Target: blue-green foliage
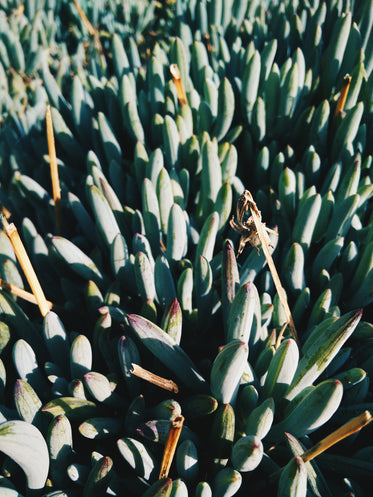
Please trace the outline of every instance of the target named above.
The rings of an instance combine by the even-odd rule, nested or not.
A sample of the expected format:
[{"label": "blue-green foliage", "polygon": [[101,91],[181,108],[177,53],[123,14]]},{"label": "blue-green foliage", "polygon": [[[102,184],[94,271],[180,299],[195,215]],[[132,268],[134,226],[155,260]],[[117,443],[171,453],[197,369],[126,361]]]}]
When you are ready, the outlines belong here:
[{"label": "blue-green foliage", "polygon": [[[372,195],[373,111],[373,9],[371,1],[343,0],[166,0],[83,0],[78,3],[65,0],[0,0],[0,205],[18,229],[47,298],[55,305],[43,320],[36,307],[11,293],[6,283],[29,289],[6,232],[0,230],[0,444],[2,472],[0,490],[4,495],[93,496],[226,496],[255,494],[306,496],[307,489],[315,495],[369,495],[373,467],[369,437],[355,436],[316,462],[303,463],[302,451],[357,414],[371,410],[373,269]],[[274,257],[298,331],[298,344],[287,329],[281,339],[280,330],[287,321],[263,253],[248,245],[236,261],[239,236],[228,223],[245,188],[251,191],[266,225],[279,233],[269,235]],[[57,232],[44,114],[50,104],[61,185],[61,232]],[[170,478],[158,480],[163,448],[174,415],[186,417]],[[168,393],[132,374],[133,363],[173,382]],[[175,75],[176,64],[187,101],[183,102]],[[343,109],[337,111],[345,84],[349,87]]]}]

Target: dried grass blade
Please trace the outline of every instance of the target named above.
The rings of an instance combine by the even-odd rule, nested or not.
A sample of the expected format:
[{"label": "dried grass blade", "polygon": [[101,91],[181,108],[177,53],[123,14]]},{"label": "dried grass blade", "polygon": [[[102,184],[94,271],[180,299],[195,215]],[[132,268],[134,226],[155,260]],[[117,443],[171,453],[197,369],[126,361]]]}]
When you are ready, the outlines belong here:
[{"label": "dried grass blade", "polygon": [[358,431],[364,427],[372,421],[373,417],[369,411],[365,411],[360,415],[352,419],[326,437],[309,449],[302,454],[302,458],[304,462],[308,462],[335,444],[347,437]]}]

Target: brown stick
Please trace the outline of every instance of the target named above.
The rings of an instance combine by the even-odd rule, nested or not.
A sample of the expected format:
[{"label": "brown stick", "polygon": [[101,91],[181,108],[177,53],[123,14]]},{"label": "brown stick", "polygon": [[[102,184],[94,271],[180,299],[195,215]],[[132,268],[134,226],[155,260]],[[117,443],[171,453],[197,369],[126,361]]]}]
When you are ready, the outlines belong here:
[{"label": "brown stick", "polygon": [[365,412],[349,421],[316,444],[301,455],[304,462],[308,462],[335,444],[347,437],[358,431],[365,426],[371,422],[373,418],[369,411],[365,411]]},{"label": "brown stick", "polygon": [[52,118],[50,106],[48,104],[46,111],[46,126],[48,146],[50,163],[50,170],[52,185],[53,196],[55,213],[55,219],[57,232],[61,234],[61,192],[58,169],[57,162]]},{"label": "brown stick", "polygon": [[100,40],[98,31],[95,29],[88,19],[84,11],[77,0],[73,0],[73,2],[78,12],[78,14],[86,28],[89,34],[94,38],[94,42],[97,49],[100,55],[103,53],[103,49]]},{"label": "brown stick", "polygon": [[10,212],[4,205],[0,205],[0,210],[3,216],[7,219],[9,219],[11,217],[11,213]]},{"label": "brown stick", "polygon": [[350,86],[351,81],[351,77],[350,75],[346,75],[343,80],[343,82],[339,97],[336,106],[334,117],[336,117],[342,112],[343,112],[347,98]]},{"label": "brown stick", "polygon": [[178,98],[181,105],[185,105],[188,103],[186,94],[181,78],[180,71],[177,65],[175,64],[171,64],[170,67],[170,71],[173,77],[173,80],[176,87],[177,95]]},{"label": "brown stick", "polygon": [[90,35],[93,36],[95,35],[95,30],[94,28],[88,19],[84,11],[78,2],[78,0],[73,0],[75,6],[78,12],[79,17],[82,19],[83,23],[87,29]]},{"label": "brown stick", "polygon": [[183,426],[184,418],[182,415],[178,415],[171,421],[171,425],[169,431],[168,436],[165,447],[159,475],[159,479],[166,478],[168,477],[169,472],[174,456],[179,437]]},{"label": "brown stick", "polygon": [[[0,278],[0,287],[12,294],[20,298],[36,305],[37,305],[37,302],[35,297],[33,293],[28,292],[21,288],[12,284],[11,284],[4,280]],[[53,303],[47,300],[50,309],[55,306]]]},{"label": "brown stick", "polygon": [[13,223],[9,224],[4,215],[2,219],[4,229],[10,240],[14,251],[34,295],[42,315],[44,318],[49,311],[50,313],[50,307],[42,289],[33,267],[15,226]]},{"label": "brown stick", "polygon": [[139,377],[159,387],[174,393],[178,393],[179,390],[177,384],[172,381],[173,380],[166,379],[155,374],[147,370],[136,364],[132,363],[131,373],[138,377]]}]

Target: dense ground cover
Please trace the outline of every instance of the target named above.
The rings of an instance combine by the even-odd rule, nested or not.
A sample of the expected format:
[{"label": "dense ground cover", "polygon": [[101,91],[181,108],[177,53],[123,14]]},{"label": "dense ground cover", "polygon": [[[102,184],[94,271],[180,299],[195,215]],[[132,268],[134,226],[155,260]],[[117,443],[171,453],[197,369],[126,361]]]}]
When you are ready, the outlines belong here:
[{"label": "dense ground cover", "polygon": [[[358,428],[369,422],[373,405],[369,379],[373,372],[373,251],[372,198],[373,2],[298,0],[280,2],[239,0],[141,1],[0,1],[0,6],[0,203],[4,220],[0,237],[0,407],[1,495],[110,496],[172,495],[176,496],[289,495],[368,495],[373,465],[372,427],[366,427],[318,455],[305,451],[358,415]],[[272,256],[294,321],[290,322],[257,236],[251,210],[235,213],[244,191],[249,190],[267,227]],[[48,302],[36,291],[38,305],[30,301],[30,282],[17,249],[17,230]],[[162,464],[170,425],[184,424],[169,473]],[[160,378],[160,386],[134,374],[141,367]],[[241,254],[236,258],[241,234],[248,235]],[[50,122],[56,145],[56,168],[53,157]]]}]

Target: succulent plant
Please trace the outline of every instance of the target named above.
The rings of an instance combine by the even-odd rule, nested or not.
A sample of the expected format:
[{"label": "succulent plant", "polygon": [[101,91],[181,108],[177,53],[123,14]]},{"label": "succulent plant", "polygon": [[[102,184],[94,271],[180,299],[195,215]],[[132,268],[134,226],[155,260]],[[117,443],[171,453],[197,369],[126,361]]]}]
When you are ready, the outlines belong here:
[{"label": "succulent plant", "polygon": [[57,497],[124,496],[224,497],[247,495],[305,496],[370,495],[373,466],[371,436],[372,402],[373,278],[372,197],[373,3],[348,0],[231,0],[109,1],[1,0],[0,7],[0,201],[2,225],[0,237],[0,495],[9,496]]}]

